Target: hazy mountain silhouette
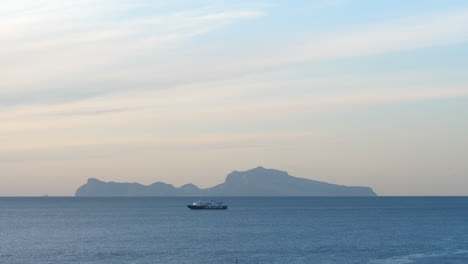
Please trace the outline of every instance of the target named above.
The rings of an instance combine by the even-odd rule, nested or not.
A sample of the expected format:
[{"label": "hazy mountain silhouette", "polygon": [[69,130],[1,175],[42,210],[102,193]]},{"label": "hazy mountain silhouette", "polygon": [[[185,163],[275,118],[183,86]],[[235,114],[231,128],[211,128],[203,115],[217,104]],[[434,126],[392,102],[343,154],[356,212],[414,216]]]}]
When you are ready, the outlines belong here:
[{"label": "hazy mountain silhouette", "polygon": [[137,183],[128,183],[106,182],[91,178],[88,182],[76,190],[76,196],[143,196],[376,196],[375,192],[369,187],[356,187],[339,185],[290,176],[287,172],[271,169],[266,169],[262,167],[257,168],[241,172],[235,171],[226,176],[225,182],[210,188],[201,189],[192,184],[187,184],[177,188],[170,184],[159,182],[154,183],[148,186]]}]

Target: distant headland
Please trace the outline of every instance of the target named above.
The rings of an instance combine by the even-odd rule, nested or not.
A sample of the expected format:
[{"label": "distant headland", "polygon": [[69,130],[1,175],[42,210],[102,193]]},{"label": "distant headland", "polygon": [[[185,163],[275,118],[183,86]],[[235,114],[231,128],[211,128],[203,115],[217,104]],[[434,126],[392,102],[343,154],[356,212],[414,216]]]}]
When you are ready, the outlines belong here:
[{"label": "distant headland", "polygon": [[226,176],[225,182],[210,188],[201,189],[192,184],[187,184],[177,188],[172,185],[161,182],[157,182],[150,185],[146,185],[135,183],[104,182],[93,178],[88,179],[88,182],[77,189],[75,196],[100,197],[118,197],[122,196],[126,197],[141,196],[376,196],[377,194],[369,187],[359,187],[339,185],[290,176],[287,172],[271,169],[266,169],[262,167],[258,167],[253,169],[245,171],[235,171]]}]

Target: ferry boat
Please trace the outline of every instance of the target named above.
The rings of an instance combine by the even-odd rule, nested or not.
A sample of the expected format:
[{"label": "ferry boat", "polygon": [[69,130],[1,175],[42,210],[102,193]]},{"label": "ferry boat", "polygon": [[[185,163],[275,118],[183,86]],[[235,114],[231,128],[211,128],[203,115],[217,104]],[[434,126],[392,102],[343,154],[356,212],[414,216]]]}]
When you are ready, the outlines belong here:
[{"label": "ferry boat", "polygon": [[199,210],[203,209],[210,210],[223,210],[227,209],[227,205],[224,202],[220,201],[213,201],[215,200],[207,201],[201,201],[201,200],[188,205],[187,206],[187,207],[193,210]]}]

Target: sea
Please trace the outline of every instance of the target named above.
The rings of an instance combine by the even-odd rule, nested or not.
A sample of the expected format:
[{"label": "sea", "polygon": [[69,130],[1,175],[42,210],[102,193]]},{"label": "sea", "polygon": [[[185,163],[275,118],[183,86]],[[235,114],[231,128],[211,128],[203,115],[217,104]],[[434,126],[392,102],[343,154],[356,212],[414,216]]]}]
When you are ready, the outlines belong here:
[{"label": "sea", "polygon": [[0,264],[17,263],[98,263],[102,264],[135,263],[263,263],[364,264],[420,264],[468,264],[468,197],[236,197],[210,198],[225,201],[230,207],[226,210],[189,210],[186,205],[199,199],[199,197],[95,198],[75,197],[22,197],[0,198]]}]

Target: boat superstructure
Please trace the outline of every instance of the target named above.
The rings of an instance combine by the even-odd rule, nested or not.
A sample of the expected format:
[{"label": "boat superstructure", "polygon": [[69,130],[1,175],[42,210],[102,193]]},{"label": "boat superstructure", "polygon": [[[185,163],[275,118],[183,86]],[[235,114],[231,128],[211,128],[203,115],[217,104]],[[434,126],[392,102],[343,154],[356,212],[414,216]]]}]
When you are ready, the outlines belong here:
[{"label": "boat superstructure", "polygon": [[201,200],[186,206],[189,208],[195,210],[205,209],[212,210],[223,210],[227,209],[227,205],[224,202],[220,201],[210,200],[212,201],[201,201]]}]

